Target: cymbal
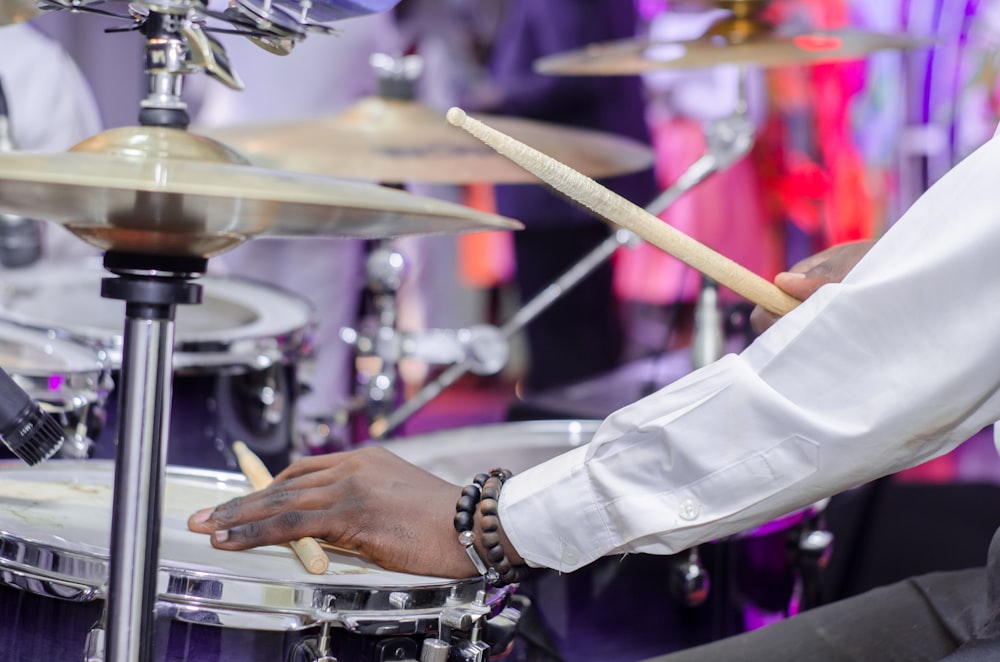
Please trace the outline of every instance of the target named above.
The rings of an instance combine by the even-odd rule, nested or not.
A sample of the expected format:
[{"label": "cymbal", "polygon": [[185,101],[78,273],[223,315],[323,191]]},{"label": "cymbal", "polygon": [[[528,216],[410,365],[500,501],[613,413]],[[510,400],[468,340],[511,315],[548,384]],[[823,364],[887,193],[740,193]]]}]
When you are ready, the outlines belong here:
[{"label": "cymbal", "polygon": [[28,20],[40,14],[41,11],[33,0],[0,0],[0,26],[21,22]]},{"label": "cymbal", "polygon": [[674,42],[657,42],[640,38],[594,44],[581,49],[544,57],[535,61],[534,68],[539,74],[593,76],[600,75],[635,75],[664,68],[687,69],[738,64],[765,67],[829,62],[858,59],[880,50],[916,48],[930,44],[928,40],[901,34],[843,30],[839,31],[816,31],[791,34],[769,33],[747,34],[745,39],[733,39],[732,35],[712,34],[698,39]]},{"label": "cymbal", "polygon": [[56,222],[99,249],[178,256],[211,257],[257,235],[376,238],[416,234],[521,228],[516,221],[463,206],[384,187],[310,175],[268,170],[249,165],[236,152],[216,142],[181,130],[146,127],[120,127],[85,140],[66,153],[0,153],[0,211]]},{"label": "cymbal", "polygon": [[[448,124],[442,113],[417,102],[377,97],[361,99],[339,115],[290,122],[258,124],[215,128],[198,127],[197,131],[233,146],[259,165],[295,171],[389,183],[417,182],[458,184],[469,183],[537,183],[537,179],[462,131]],[[654,157],[649,147],[636,141],[596,131],[572,128],[524,119],[493,116],[483,116],[503,131],[594,178],[600,178],[644,170],[652,165]]]}]

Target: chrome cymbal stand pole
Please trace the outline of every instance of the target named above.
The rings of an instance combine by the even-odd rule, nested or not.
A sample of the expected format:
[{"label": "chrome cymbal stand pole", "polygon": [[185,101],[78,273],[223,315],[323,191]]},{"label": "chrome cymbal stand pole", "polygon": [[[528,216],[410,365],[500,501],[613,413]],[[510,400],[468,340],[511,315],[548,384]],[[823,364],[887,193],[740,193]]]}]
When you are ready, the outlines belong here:
[{"label": "chrome cymbal stand pole", "polygon": [[126,301],[126,308],[119,390],[119,406],[107,600],[105,645],[108,662],[145,662],[152,660],[155,628],[161,513],[172,390],[175,305],[201,302],[201,286],[187,281],[203,274],[208,265],[205,258],[175,258],[107,252],[104,267],[117,276],[103,280],[101,296]]},{"label": "chrome cymbal stand pole", "polygon": [[[116,434],[116,457],[112,513],[109,570],[103,636],[106,662],[151,662],[154,649],[162,501],[173,377],[174,322],[176,305],[201,302],[201,287],[188,281],[205,273],[208,259],[199,257],[179,257],[108,251],[103,261],[106,269],[117,276],[103,280],[101,296],[126,301],[121,370],[118,387],[119,411]],[[142,125],[185,129],[189,121],[185,102],[180,98],[183,76],[194,71],[188,40],[199,32],[189,20],[187,6],[178,6],[149,11],[140,29],[146,38],[145,67],[148,79],[148,95],[141,103],[139,118]],[[118,223],[127,227],[135,216],[150,219],[184,217],[184,209],[167,203],[154,192],[138,191],[132,209],[121,209]],[[200,220],[191,218],[192,231]]]}]

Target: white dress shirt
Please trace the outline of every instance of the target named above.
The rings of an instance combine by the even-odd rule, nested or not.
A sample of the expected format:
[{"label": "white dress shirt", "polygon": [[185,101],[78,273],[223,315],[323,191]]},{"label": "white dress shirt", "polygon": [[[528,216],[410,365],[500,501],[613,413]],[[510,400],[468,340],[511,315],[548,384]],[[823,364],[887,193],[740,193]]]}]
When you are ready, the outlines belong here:
[{"label": "white dress shirt", "polygon": [[570,571],[611,553],[638,552],[665,554],[740,532],[872,479],[910,467],[947,452],[1000,416],[1000,140],[995,137],[948,173],[911,207],[841,284],[828,284],[772,327],[740,355],[730,355],[607,417],[590,443],[513,477],[502,490],[499,516],[514,547],[532,565]]}]

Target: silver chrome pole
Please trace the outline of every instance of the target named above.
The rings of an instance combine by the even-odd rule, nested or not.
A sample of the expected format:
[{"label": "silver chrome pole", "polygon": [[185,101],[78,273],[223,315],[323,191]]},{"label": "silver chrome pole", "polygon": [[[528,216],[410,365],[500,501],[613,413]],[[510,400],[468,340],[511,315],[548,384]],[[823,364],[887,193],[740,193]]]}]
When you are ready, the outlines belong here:
[{"label": "silver chrome pole", "polygon": [[172,364],[174,333],[173,318],[155,320],[130,317],[129,313],[136,304],[129,304],[127,308],[120,385],[109,585],[108,584],[107,657],[109,662],[143,662],[151,660],[154,641],[162,494],[172,392]]}]

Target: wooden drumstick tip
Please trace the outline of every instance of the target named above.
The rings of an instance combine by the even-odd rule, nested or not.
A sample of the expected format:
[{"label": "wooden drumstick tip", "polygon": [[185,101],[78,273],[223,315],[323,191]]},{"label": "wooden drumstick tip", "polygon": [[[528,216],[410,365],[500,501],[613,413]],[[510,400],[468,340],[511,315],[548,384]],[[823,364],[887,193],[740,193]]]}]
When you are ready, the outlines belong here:
[{"label": "wooden drumstick tip", "polygon": [[446,114],[446,118],[449,123],[455,126],[460,127],[464,126],[468,117],[463,109],[456,107],[451,107]]},{"label": "wooden drumstick tip", "polygon": [[[232,445],[232,449],[236,457],[241,470],[255,491],[266,488],[273,479],[263,462],[241,441],[235,441]],[[317,540],[311,537],[306,537],[289,543],[293,550],[305,569],[312,574],[324,574],[329,566],[329,558]]]}]

